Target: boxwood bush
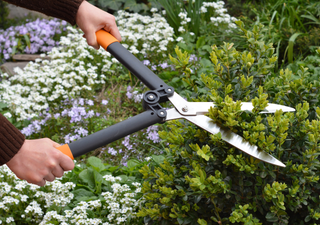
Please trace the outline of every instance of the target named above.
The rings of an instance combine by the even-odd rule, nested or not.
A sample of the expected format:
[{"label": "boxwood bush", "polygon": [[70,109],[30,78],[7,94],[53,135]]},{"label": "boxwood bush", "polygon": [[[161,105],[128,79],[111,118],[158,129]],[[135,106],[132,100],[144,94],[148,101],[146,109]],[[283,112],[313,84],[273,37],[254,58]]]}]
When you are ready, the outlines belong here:
[{"label": "boxwood bush", "polygon": [[[266,151],[287,165],[284,169],[260,161],[244,153],[224,142],[219,134],[213,135],[184,120],[176,120],[168,123],[169,130],[160,132],[160,136],[169,143],[167,150],[168,155],[159,166],[145,166],[140,170],[145,180],[142,190],[146,201],[145,207],[137,214],[143,218],[147,224],[251,224],[319,224],[320,213],[319,184],[319,146],[320,135],[319,82],[302,65],[294,76],[288,68],[277,72],[274,68],[277,59],[273,45],[262,41],[262,25],[257,25],[251,30],[246,30],[239,20],[238,25],[246,39],[248,48],[243,51],[238,51],[229,42],[220,47],[213,46],[210,56],[211,64],[204,70],[189,62],[187,53],[176,48],[177,58],[171,57],[172,61],[184,75],[183,82],[186,97],[191,101],[213,101],[216,107],[210,109],[208,115],[212,121],[237,133],[253,144],[257,145],[261,151]],[[264,114],[260,113],[269,102],[291,106],[297,110],[293,113],[285,113],[280,110],[273,114]],[[240,110],[241,102],[251,101],[255,107],[252,112]]]}]

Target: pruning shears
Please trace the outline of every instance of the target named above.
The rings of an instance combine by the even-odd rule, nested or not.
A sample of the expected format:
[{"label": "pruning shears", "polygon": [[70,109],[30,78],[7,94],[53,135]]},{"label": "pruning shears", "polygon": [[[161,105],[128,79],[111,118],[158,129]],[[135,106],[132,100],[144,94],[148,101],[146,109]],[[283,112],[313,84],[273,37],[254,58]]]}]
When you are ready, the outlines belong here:
[{"label": "pruning shears", "polygon": [[[255,158],[268,163],[282,167],[286,166],[276,158],[262,150],[259,150],[257,146],[251,144],[246,140],[237,134],[226,128],[222,127],[215,123],[206,115],[211,107],[215,107],[214,102],[189,102],[174,91],[174,88],[169,86],[133,55],[115,38],[108,32],[101,30],[96,33],[98,43],[129,70],[133,74],[150,89],[143,96],[143,104],[145,111],[135,116],[92,134],[69,144],[66,144],[58,148],[62,152],[72,159],[115,141],[128,135],[148,127],[154,124],[177,119],[185,119],[212,134],[216,134],[221,133],[221,139],[233,146]],[[262,113],[274,113],[280,109],[284,112],[292,112],[296,110],[286,106],[275,104],[269,104]],[[250,111],[254,108],[251,102],[242,102],[241,110],[246,110]],[[170,101],[175,108],[165,109],[159,103]]]}]

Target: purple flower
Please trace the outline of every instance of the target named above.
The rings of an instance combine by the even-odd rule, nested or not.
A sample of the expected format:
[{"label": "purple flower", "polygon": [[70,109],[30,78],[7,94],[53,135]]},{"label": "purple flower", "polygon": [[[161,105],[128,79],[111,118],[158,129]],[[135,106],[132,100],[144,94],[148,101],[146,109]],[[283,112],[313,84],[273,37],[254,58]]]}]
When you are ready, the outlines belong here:
[{"label": "purple flower", "polygon": [[170,66],[167,64],[169,63],[165,62],[161,64],[160,65],[162,69],[165,69]]},{"label": "purple flower", "polygon": [[132,99],[133,95],[131,92],[127,92],[126,95],[128,99]]},{"label": "purple flower", "polygon": [[129,85],[127,88],[127,92],[132,92],[133,88]]},{"label": "purple flower", "polygon": [[79,100],[79,105],[84,105],[84,100],[85,99],[81,98]]},{"label": "purple flower", "polygon": [[81,127],[80,128],[75,130],[75,132],[77,132],[80,136],[81,134],[83,138],[84,137],[88,135],[88,131],[85,129]]},{"label": "purple flower", "polygon": [[40,122],[36,120],[32,122],[32,124],[36,131],[40,131],[41,129]]},{"label": "purple flower", "polygon": [[87,104],[90,106],[93,106],[94,104],[95,103],[91,100],[87,100]]},{"label": "purple flower", "polygon": [[69,110],[65,109],[61,112],[61,116],[66,117],[64,116],[68,115],[68,111]]},{"label": "purple flower", "polygon": [[108,100],[102,100],[102,102],[100,102],[104,105],[107,105],[108,104]]},{"label": "purple flower", "polygon": [[108,153],[114,156],[117,155],[117,152],[114,148],[110,147],[108,149]]},{"label": "purple flower", "polygon": [[69,134],[64,137],[65,141],[65,143],[69,143],[79,139],[81,139],[80,135],[77,134],[72,136],[72,134]]},{"label": "purple flower", "polygon": [[55,115],[54,113],[54,118],[56,119],[60,117],[60,113],[56,113]]},{"label": "purple flower", "polygon": [[143,98],[143,94],[136,94],[134,97],[134,101],[137,103],[141,102],[141,101]]},{"label": "purple flower", "polygon": [[149,60],[145,60],[144,59],[143,64],[146,66],[150,65],[150,61]]},{"label": "purple flower", "polygon": [[85,118],[90,118],[94,116],[95,114],[93,110],[90,110],[87,114]]},{"label": "purple flower", "polygon": [[128,150],[134,149],[133,148],[133,147],[130,143],[130,135],[126,136],[124,140],[123,139],[122,143],[127,149]]},{"label": "purple flower", "polygon": [[21,132],[23,134],[26,136],[28,136],[32,135],[34,131],[33,132],[33,127],[30,123],[30,125],[22,129]]},{"label": "purple flower", "polygon": [[197,56],[195,54],[191,54],[189,60],[189,62],[196,61],[198,60]]}]

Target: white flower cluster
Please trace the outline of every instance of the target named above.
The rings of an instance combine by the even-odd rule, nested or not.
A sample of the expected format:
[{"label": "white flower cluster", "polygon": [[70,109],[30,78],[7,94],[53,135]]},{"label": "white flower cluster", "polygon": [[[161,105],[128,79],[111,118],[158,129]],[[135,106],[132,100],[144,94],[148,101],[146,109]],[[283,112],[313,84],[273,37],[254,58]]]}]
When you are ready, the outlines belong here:
[{"label": "white flower cluster", "polygon": [[225,3],[222,1],[218,1],[217,3],[213,2],[203,2],[203,4],[200,10],[202,14],[203,13],[206,13],[210,7],[214,9],[216,14],[218,14],[214,17],[211,17],[210,19],[213,23],[215,26],[219,26],[222,23],[227,24],[229,29],[230,30],[226,30],[226,32],[232,32],[232,29],[234,29],[237,27],[235,23],[234,22],[238,20],[234,17],[232,17],[228,14],[226,14],[227,10],[224,6]]},{"label": "white flower cluster", "polygon": [[[6,224],[15,223],[27,220],[35,224],[45,225],[46,224],[55,224],[68,225],[73,224],[82,225],[86,225],[90,224],[95,225],[101,224],[106,225],[122,225],[127,223],[129,218],[134,219],[137,213],[144,201],[142,198],[138,199],[137,194],[141,192],[141,184],[137,182],[132,183],[130,187],[126,184],[120,185],[121,178],[108,175],[104,176],[105,181],[109,183],[111,188],[109,192],[102,193],[100,199],[87,202],[81,201],[73,208],[69,210],[62,211],[60,210],[70,204],[74,197],[71,192],[75,187],[74,183],[68,182],[63,184],[57,179],[52,182],[48,182],[43,188],[18,179],[8,167],[5,165],[0,167],[0,175],[1,179],[0,186],[0,224]],[[99,218],[92,218],[92,214],[88,213],[89,211],[95,215],[103,215]]]},{"label": "white flower cluster", "polygon": [[[9,104],[9,106],[21,120],[35,117],[50,106],[52,106],[71,96],[79,96],[81,93],[92,89],[96,84],[105,83],[105,75],[97,73],[97,66],[90,63],[94,59],[93,54],[98,56],[104,61],[109,61],[106,51],[94,51],[93,48],[89,47],[79,31],[69,26],[68,28],[70,32],[67,37],[62,37],[60,43],[63,47],[55,48],[48,54],[51,58],[51,61],[38,59],[36,62],[30,62],[23,70],[19,68],[15,68],[15,75],[0,83],[0,100]],[[109,62],[104,65],[110,65]]]},{"label": "white flower cluster", "polygon": [[[228,9],[224,8],[224,3],[223,1],[219,1],[217,2],[203,2],[201,7],[200,10],[200,14],[205,14],[214,11],[214,16],[210,17],[210,20],[214,26],[218,27],[222,24],[224,24],[227,26],[225,30],[225,32],[232,32],[232,30],[236,28],[236,24],[234,23],[237,19],[235,17],[231,17],[230,15],[226,13]],[[186,31],[186,24],[192,21],[191,20],[187,15],[187,12],[185,11],[180,13],[178,15],[181,19],[180,28],[179,26],[178,31],[182,33]],[[212,9],[210,12],[210,8]]]},{"label": "white flower cluster", "polygon": [[[128,218],[134,219],[137,212],[140,208],[143,201],[142,199],[136,199],[137,193],[141,192],[141,184],[136,182],[132,184],[135,190],[133,190],[126,184],[122,185],[118,183],[121,179],[120,177],[114,177],[110,175],[104,176],[105,180],[111,184],[111,191],[102,193],[104,199],[102,202],[100,199],[87,202],[83,201],[79,202],[72,210],[68,210],[64,211],[65,215],[61,215],[54,211],[50,211],[44,216],[42,221],[39,225],[44,225],[54,221],[60,224],[74,224],[85,225],[89,224],[96,225],[100,224],[107,225],[119,225],[126,224]],[[99,214],[103,211],[107,211],[107,214],[101,218],[96,218],[94,219],[89,217],[88,211]]]},{"label": "white flower cluster", "polygon": [[[60,43],[60,47],[53,48],[47,55],[51,57],[51,61],[39,59],[35,62],[31,62],[22,70],[16,67],[14,76],[10,77],[6,74],[2,75],[5,79],[0,83],[0,101],[7,103],[12,111],[19,120],[29,119],[35,117],[49,107],[53,107],[58,106],[61,101],[68,98],[85,97],[85,93],[92,90],[97,85],[103,84],[108,81],[107,76],[123,70],[116,70],[121,67],[118,61],[102,48],[98,51],[88,46],[86,40],[82,37],[83,33],[73,27],[68,27],[69,33],[66,37],[61,37]],[[154,12],[152,17],[129,13],[120,10],[116,19],[123,39],[122,43],[130,51],[134,54],[139,54],[143,58],[145,54],[164,54],[170,41],[172,42],[173,30],[161,15]]]},{"label": "white flower cluster", "polygon": [[140,198],[141,199],[136,199],[136,195],[141,192],[141,184],[136,182],[132,183],[135,188],[134,192],[127,184],[122,185],[118,183],[114,183],[120,178],[118,177],[113,178],[111,175],[107,175],[103,178],[114,184],[111,185],[112,191],[108,192],[102,193],[102,195],[106,201],[106,206],[103,207],[108,210],[108,215],[107,217],[108,221],[104,225],[119,224],[125,224],[124,222],[129,218],[135,218],[137,212],[144,200]]},{"label": "white flower cluster", "polygon": [[0,184],[0,214],[1,216],[0,223],[10,224],[12,222],[17,222],[13,218],[20,218],[37,224],[41,222],[46,214],[47,208],[61,208],[70,203],[74,196],[70,191],[75,187],[75,183],[68,182],[64,184],[57,179],[53,182],[49,183],[40,191],[40,187],[36,185],[30,184],[25,181],[19,180],[11,170],[6,165],[0,166],[0,175],[2,182]]},{"label": "white flower cluster", "polygon": [[128,50],[134,54],[140,53],[144,55],[146,54],[161,53],[167,51],[167,46],[173,39],[174,29],[170,27],[165,18],[156,12],[156,10],[152,10],[154,16],[144,16],[136,13],[132,14],[125,11],[118,11],[118,16],[116,16],[116,20],[119,28],[120,33],[125,42],[124,46],[128,48]]}]

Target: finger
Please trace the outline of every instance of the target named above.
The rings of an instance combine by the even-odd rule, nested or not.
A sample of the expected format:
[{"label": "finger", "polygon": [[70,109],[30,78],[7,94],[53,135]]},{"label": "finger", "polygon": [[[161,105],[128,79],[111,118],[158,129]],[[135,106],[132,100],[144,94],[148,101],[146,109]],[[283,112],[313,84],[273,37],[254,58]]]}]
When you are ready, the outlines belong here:
[{"label": "finger", "polygon": [[122,39],[119,31],[116,26],[117,25],[111,26],[112,27],[106,25],[104,28],[104,30],[105,30],[111,34],[120,42],[122,41]]},{"label": "finger", "polygon": [[93,47],[98,50],[100,46],[98,45],[96,37],[95,32],[90,32],[92,31],[85,33],[85,35],[88,45],[92,46]]},{"label": "finger", "polygon": [[46,181],[47,181],[51,182],[55,180],[55,176],[51,173],[47,175],[44,177],[45,182]]},{"label": "finger", "polygon": [[59,178],[63,176],[64,172],[60,165],[56,167],[52,170],[52,174],[56,177],[60,177]]},{"label": "finger", "polygon": [[72,159],[65,155],[61,153],[62,155],[60,159],[60,166],[63,171],[68,171],[73,169],[74,167],[74,163]]},{"label": "finger", "polygon": [[32,180],[33,181],[29,180],[26,180],[28,183],[33,184],[40,186],[44,186],[46,184],[46,180],[44,179],[41,180],[36,182]]},{"label": "finger", "polygon": [[[40,181],[42,182],[36,183],[32,183],[39,186],[43,186],[47,183],[46,182],[45,180]],[[30,183],[29,181],[28,183]]]}]

